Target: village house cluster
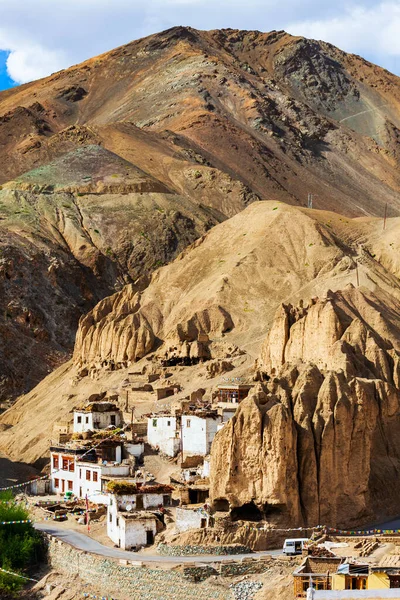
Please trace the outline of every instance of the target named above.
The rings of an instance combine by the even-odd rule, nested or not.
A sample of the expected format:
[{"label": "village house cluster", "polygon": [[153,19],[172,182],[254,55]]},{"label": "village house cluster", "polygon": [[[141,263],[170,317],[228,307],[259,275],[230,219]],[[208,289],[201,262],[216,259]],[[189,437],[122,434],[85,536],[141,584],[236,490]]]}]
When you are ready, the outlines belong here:
[{"label": "village house cluster", "polygon": [[[233,383],[219,386],[212,403],[202,400],[203,391],[196,392],[189,398],[174,402],[172,398],[168,408],[149,414],[125,424],[122,411],[115,400],[96,399],[73,411],[72,432],[67,425],[59,424],[57,441],[53,441],[50,447],[50,480],[51,492],[66,501],[84,501],[107,506],[107,534],[116,545],[124,549],[137,548],[153,543],[156,534],[163,529],[165,508],[176,503],[176,532],[196,527],[207,527],[213,522],[208,504],[210,463],[209,456],[214,436],[234,414],[239,404],[248,394],[252,386]],[[146,447],[152,452],[156,452],[175,461],[177,470],[171,477],[170,485],[157,483],[141,466]],[[175,395],[178,390],[173,386],[156,389],[157,399],[164,399]]]}]

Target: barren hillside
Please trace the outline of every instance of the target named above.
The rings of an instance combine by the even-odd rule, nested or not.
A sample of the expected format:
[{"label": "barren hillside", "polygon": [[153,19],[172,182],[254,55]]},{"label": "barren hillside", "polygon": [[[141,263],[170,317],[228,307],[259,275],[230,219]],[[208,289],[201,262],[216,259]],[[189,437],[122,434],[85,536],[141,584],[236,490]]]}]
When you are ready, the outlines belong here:
[{"label": "barren hillside", "polygon": [[388,216],[400,215],[398,155],[400,79],[356,56],[346,54],[328,44],[291,36],[283,32],[264,33],[228,30],[204,32],[181,26],[131,43],[46,78],[0,93],[0,184],[0,237],[3,290],[0,315],[0,399],[10,399],[32,388],[47,373],[70,356],[78,319],[99,301],[124,285],[142,278],[136,286],[142,290],[148,276],[217,223],[237,214],[258,199],[273,199],[304,207],[308,193],[314,193],[314,207],[351,216],[384,216],[386,203]]}]

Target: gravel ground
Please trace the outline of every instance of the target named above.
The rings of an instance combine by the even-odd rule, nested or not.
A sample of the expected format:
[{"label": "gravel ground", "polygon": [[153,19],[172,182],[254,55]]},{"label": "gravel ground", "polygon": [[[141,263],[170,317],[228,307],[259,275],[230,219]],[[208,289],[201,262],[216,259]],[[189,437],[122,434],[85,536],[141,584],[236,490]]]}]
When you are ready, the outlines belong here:
[{"label": "gravel ground", "polygon": [[235,600],[252,600],[257,591],[261,589],[263,585],[261,582],[243,581],[236,584],[230,586],[234,594]]}]

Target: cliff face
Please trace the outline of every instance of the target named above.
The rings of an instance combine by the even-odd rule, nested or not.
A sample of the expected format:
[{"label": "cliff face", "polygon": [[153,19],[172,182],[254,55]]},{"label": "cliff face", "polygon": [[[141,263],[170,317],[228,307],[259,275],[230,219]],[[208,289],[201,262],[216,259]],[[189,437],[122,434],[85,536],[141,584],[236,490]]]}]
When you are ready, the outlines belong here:
[{"label": "cliff face", "polygon": [[272,522],[311,525],[350,526],[397,514],[398,508],[400,453],[396,440],[399,434],[400,395],[399,362],[400,356],[399,313],[398,306],[387,301],[385,307],[380,296],[350,287],[341,292],[329,293],[325,299],[315,299],[306,306],[283,305],[279,308],[261,352],[258,375],[268,381],[261,383],[253,394],[241,404],[235,416],[216,437],[212,449],[211,476],[211,493],[214,501],[227,500],[239,516],[252,509]]}]

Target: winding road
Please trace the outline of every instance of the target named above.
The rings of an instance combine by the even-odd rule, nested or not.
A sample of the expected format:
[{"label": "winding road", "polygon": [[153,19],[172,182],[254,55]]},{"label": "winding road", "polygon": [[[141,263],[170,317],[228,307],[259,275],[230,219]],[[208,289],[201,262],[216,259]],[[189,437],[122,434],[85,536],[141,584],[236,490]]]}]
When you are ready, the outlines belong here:
[{"label": "winding road", "polygon": [[45,523],[37,523],[33,526],[38,530],[51,535],[78,549],[107,558],[112,558],[157,563],[175,563],[179,564],[186,563],[214,563],[233,559],[238,560],[248,557],[256,557],[264,555],[278,556],[282,554],[282,550],[276,550],[252,553],[253,554],[221,555],[173,556],[152,555],[129,551],[122,550],[105,546],[95,540],[84,534],[70,529],[66,529]]}]

